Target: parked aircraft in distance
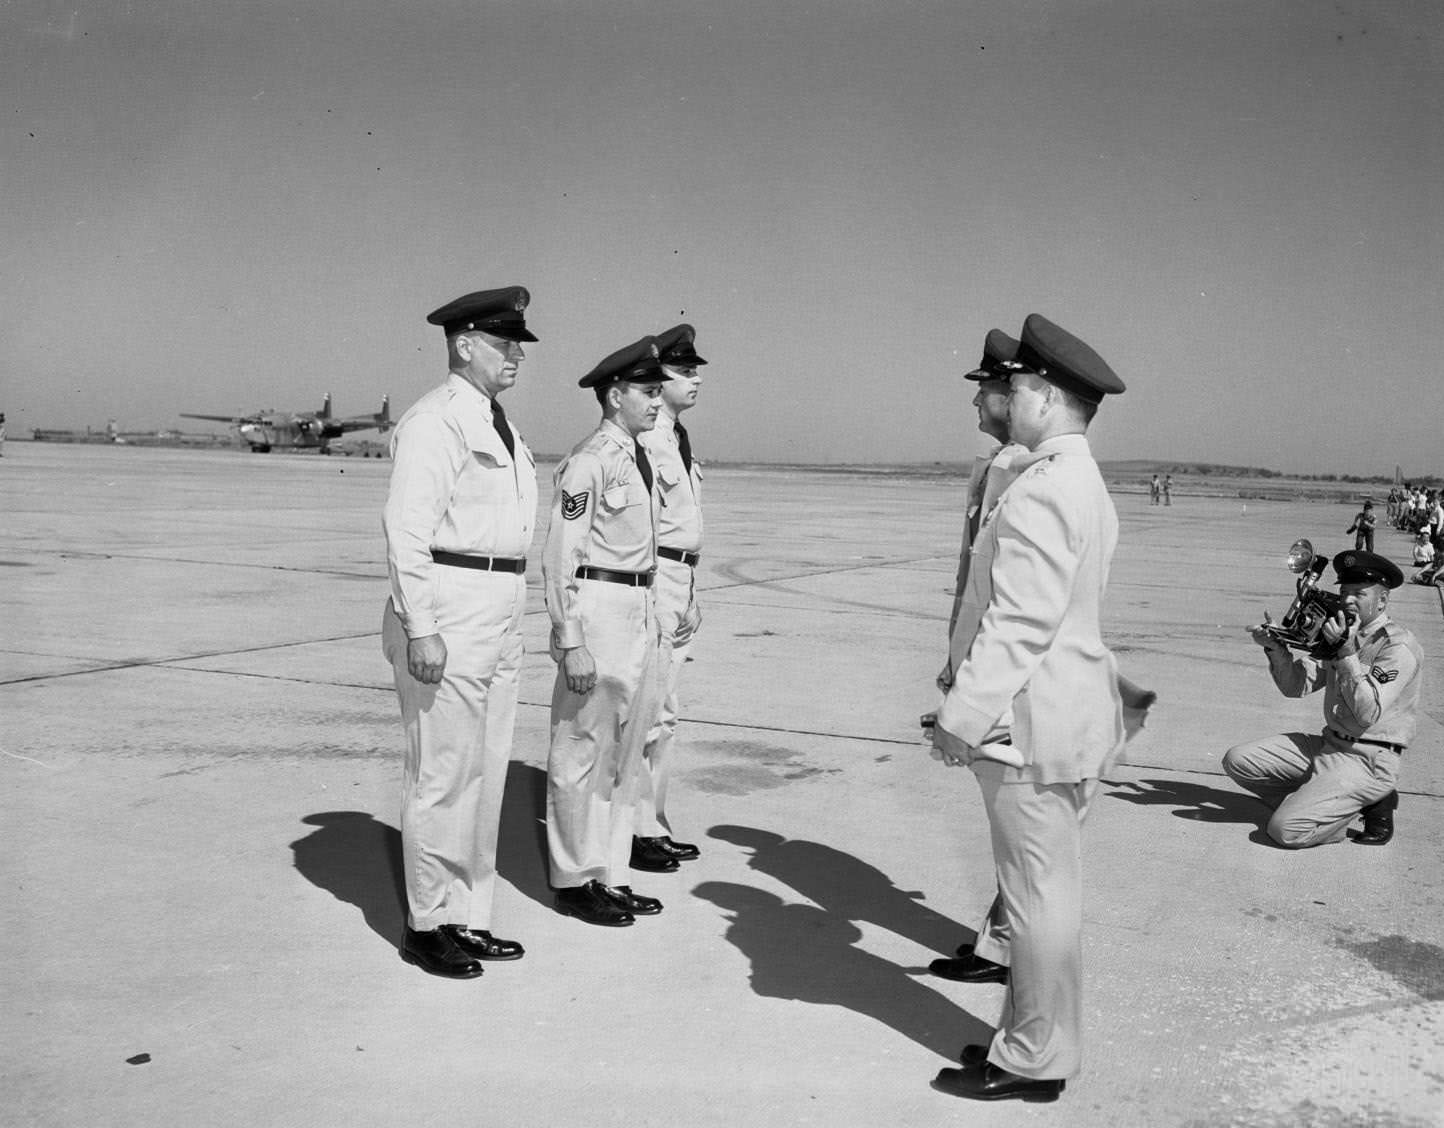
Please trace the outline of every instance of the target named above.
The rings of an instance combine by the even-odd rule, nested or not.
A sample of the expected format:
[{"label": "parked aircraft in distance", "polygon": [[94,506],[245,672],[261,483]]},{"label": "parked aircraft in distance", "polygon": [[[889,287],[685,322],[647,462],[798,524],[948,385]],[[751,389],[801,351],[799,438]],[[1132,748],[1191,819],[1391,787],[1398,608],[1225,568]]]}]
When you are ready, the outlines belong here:
[{"label": "parked aircraft in distance", "polygon": [[332,417],[332,397],[328,392],[319,413],[284,413],[267,410],[248,416],[216,415],[181,413],[181,417],[230,423],[254,453],[268,453],[273,447],[294,448],[317,448],[321,454],[330,454],[330,441],[355,431],[376,429],[385,434],[392,426],[389,410],[389,396],[383,397],[381,410],[374,414],[340,419]]}]

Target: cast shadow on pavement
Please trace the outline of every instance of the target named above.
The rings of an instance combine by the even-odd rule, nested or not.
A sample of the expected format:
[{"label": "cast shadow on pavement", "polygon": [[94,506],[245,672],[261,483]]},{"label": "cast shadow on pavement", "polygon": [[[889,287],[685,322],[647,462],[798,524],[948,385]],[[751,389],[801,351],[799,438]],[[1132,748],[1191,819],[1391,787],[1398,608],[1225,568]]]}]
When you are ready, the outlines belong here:
[{"label": "cast shadow on pavement", "polygon": [[862,931],[840,914],[810,905],[785,902],[774,893],[739,883],[710,881],[699,884],[692,893],[717,905],[727,913],[726,938],[751,961],[750,986],[759,996],[841,1007],[876,1020],[941,1057],[954,1061],[964,1045],[989,1041],[992,1028],[901,967],[853,945],[862,938]]},{"label": "cast shadow on pavement", "polygon": [[1262,825],[1267,820],[1268,811],[1256,797],[1241,791],[1219,789],[1183,780],[1149,779],[1132,782],[1104,781],[1105,785],[1114,789],[1107,792],[1108,796],[1141,805],[1165,805],[1179,807],[1171,813],[1176,817],[1193,821]]},{"label": "cast shadow on pavement", "polygon": [[853,922],[867,922],[896,933],[926,949],[951,956],[960,943],[973,943],[976,933],[921,903],[923,893],[899,889],[885,873],[854,856],[818,842],[789,838],[755,827],[721,824],[709,829],[708,836],[751,849],[748,867],[781,881],[834,917]]},{"label": "cast shadow on pavement", "polygon": [[[406,900],[401,836],[399,830],[363,811],[319,811],[300,820],[315,830],[290,844],[296,870],[313,885],[360,909],[368,926],[388,944],[400,945],[406,920]],[[498,839],[498,872],[521,892],[548,907],[552,906],[546,871],[545,818],[545,771],[514,761],[509,766]]]}]

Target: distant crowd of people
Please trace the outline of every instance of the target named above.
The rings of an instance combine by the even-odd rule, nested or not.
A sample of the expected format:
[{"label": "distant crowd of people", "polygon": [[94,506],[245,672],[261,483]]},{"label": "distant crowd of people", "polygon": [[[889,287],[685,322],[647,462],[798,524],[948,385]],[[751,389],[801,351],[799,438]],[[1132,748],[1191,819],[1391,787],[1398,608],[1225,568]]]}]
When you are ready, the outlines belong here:
[{"label": "distant crowd of people", "polygon": [[1444,515],[1444,491],[1404,483],[1390,489],[1386,504],[1386,518],[1390,526],[1413,535],[1415,539],[1412,557],[1416,572],[1410,576],[1411,582],[1425,584],[1444,583]]}]

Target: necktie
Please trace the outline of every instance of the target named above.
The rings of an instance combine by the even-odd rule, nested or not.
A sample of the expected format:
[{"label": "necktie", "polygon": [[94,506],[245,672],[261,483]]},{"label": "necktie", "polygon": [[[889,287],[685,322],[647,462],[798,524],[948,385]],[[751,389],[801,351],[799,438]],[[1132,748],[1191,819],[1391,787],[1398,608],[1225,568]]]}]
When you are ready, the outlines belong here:
[{"label": "necktie", "polygon": [[649,461],[641,445],[634,440],[634,454],[637,465],[649,493],[653,490],[653,472]]},{"label": "necktie", "polygon": [[492,421],[494,427],[506,448],[510,456],[515,457],[515,448],[513,436],[507,422],[505,412],[498,400],[492,399],[491,403],[492,409]]},{"label": "necktie", "polygon": [[688,434],[684,426],[678,420],[674,428],[685,469],[689,475],[693,464],[692,453]]},{"label": "necktie", "polygon": [[979,482],[975,509],[968,519],[968,538],[970,546],[974,543],[981,518],[986,491],[987,477],[991,469],[985,470]]}]

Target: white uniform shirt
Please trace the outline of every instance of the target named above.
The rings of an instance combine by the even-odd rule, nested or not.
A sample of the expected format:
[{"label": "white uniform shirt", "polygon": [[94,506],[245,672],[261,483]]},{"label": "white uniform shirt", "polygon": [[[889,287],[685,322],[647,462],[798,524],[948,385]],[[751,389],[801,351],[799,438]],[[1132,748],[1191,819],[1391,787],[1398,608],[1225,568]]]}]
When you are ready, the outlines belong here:
[{"label": "white uniform shirt", "polygon": [[470,555],[518,558],[526,556],[534,537],[537,501],[535,462],[519,433],[508,421],[516,452],[512,457],[493,425],[491,399],[462,377],[452,372],[445,382],[418,400],[399,420],[390,444],[393,464],[383,519],[393,603],[409,639],[438,633],[435,594],[433,548]]},{"label": "white uniform shirt", "polygon": [[701,552],[703,525],[700,503],[701,477],[700,465],[694,456],[691,472],[686,469],[675,428],[678,419],[663,404],[654,429],[642,433],[639,437],[652,465],[660,495],[660,508],[658,518],[658,544],[689,552]]}]

